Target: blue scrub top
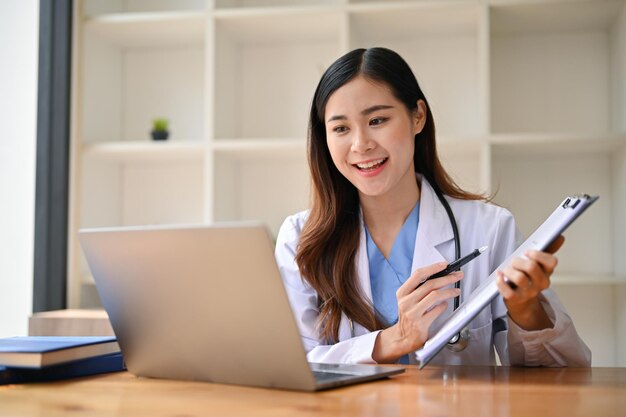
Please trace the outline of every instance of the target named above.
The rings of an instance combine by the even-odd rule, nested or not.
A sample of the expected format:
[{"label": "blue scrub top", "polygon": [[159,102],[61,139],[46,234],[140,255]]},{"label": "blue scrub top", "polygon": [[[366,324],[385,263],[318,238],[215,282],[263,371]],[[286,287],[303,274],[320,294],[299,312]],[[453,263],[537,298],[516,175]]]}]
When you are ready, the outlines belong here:
[{"label": "blue scrub top", "polygon": [[410,277],[415,245],[415,241],[419,219],[419,201],[409,215],[401,229],[393,245],[388,260],[384,257],[372,239],[366,226],[367,247],[372,295],[374,306],[386,323],[390,326],[398,322],[398,309],[396,295],[398,288]]},{"label": "blue scrub top", "polygon": [[[388,326],[396,324],[398,320],[398,309],[396,295],[398,288],[410,277],[416,238],[417,229],[419,221],[419,201],[409,215],[401,229],[393,245],[388,260],[379,250],[366,227],[367,247],[372,295],[374,306]],[[408,354],[400,358],[398,362],[402,364],[409,364]]]}]

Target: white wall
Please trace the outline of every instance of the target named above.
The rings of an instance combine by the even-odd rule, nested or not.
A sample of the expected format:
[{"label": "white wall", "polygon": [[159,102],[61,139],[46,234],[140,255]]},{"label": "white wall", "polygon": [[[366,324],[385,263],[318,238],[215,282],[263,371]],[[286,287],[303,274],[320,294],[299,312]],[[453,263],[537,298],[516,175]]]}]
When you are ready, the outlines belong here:
[{"label": "white wall", "polygon": [[2,129],[0,136],[0,336],[27,335],[27,320],[32,310],[32,300],[35,186],[37,82],[39,0],[2,0],[0,4],[0,54],[2,61],[0,68],[0,125]]}]

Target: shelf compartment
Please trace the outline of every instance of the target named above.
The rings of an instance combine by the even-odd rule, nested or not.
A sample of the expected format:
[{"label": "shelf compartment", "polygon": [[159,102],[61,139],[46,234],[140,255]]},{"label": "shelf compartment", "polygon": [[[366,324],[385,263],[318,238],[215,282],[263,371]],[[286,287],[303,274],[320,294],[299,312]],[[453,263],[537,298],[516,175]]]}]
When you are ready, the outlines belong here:
[{"label": "shelf compartment", "polygon": [[94,159],[120,162],[137,161],[162,161],[162,162],[187,160],[190,161],[203,159],[206,148],[202,142],[198,141],[180,142],[148,142],[144,141],[126,142],[110,142],[84,145],[83,152],[84,157]]},{"label": "shelf compartment", "polygon": [[240,46],[250,46],[268,44],[289,44],[315,42],[337,42],[341,14],[333,8],[321,7],[310,7],[305,9],[283,8],[275,10],[266,10],[260,9],[214,12],[214,17],[216,21],[216,32],[217,38],[221,36]]},{"label": "shelf compartment", "polygon": [[592,366],[614,366],[618,365],[617,359],[621,352],[617,338],[622,337],[624,327],[620,325],[620,304],[619,292],[624,292],[624,286],[618,285],[601,285],[590,282],[586,285],[582,284],[559,284],[555,281],[552,286],[571,317],[578,333],[592,351]]},{"label": "shelf compartment", "polygon": [[491,4],[491,29],[493,34],[498,36],[507,35],[525,35],[531,33],[541,34],[564,33],[579,31],[584,32],[599,30],[605,30],[622,10],[624,2],[620,0],[598,1],[593,0],[571,1],[551,1],[514,2],[493,0]]},{"label": "shelf compartment", "polygon": [[106,159],[89,158],[82,161],[80,204],[81,210],[80,227],[98,227],[178,223],[197,223],[203,221],[203,174],[204,164],[202,160],[181,160],[169,161],[164,165],[161,160],[117,161]]},{"label": "shelf compartment", "polygon": [[621,274],[617,269],[617,258],[621,256],[619,248],[614,246],[615,235],[625,232],[615,229],[613,220],[615,216],[614,205],[617,189],[613,183],[611,169],[613,163],[612,156],[608,153],[548,155],[535,154],[527,155],[508,152],[501,153],[496,146],[492,151],[492,189],[497,191],[494,201],[512,212],[516,219],[517,225],[524,236],[528,237],[545,219],[566,196],[584,192],[593,195],[599,195],[600,199],[575,223],[565,233],[566,243],[559,253],[559,271],[605,275]]},{"label": "shelf compartment", "polygon": [[626,96],[622,75],[626,69],[626,48],[618,48],[615,44],[626,45],[626,21],[623,1],[594,2],[580,1],[578,2],[496,3],[490,8],[491,46],[491,130],[496,133],[525,132],[571,132],[586,133],[623,131],[624,123],[619,115],[624,113]]},{"label": "shelf compartment", "polygon": [[471,2],[429,1],[422,2],[378,2],[348,5],[348,11],[351,16],[352,35],[359,39],[367,39],[379,37],[387,39],[400,39],[415,38],[421,35],[425,36],[446,35],[474,35],[478,32],[480,7]]},{"label": "shelf compartment", "polygon": [[311,100],[318,81],[326,67],[338,57],[339,14],[332,11],[322,11],[302,13],[287,10],[280,13],[256,15],[216,15],[215,87],[215,126],[214,137],[223,138],[237,137],[242,138],[290,138],[306,135]]},{"label": "shelf compartment", "polygon": [[486,140],[477,138],[476,139],[459,141],[452,138],[439,137],[437,145],[439,157],[446,171],[459,186],[464,190],[479,194],[488,194],[490,186],[489,177],[484,167],[488,166],[490,160],[489,145]]},{"label": "shelf compartment", "polygon": [[481,20],[481,6],[474,4],[445,3],[397,3],[355,4],[349,6],[350,48],[387,47],[399,53],[412,68],[430,104],[439,134],[469,137],[485,134],[484,110],[481,106],[483,96],[480,70],[482,58],[479,42],[479,27]]},{"label": "shelf compartment", "polygon": [[106,15],[90,18],[85,21],[85,28],[89,33],[107,40],[113,44],[123,48],[170,47],[195,45],[200,47],[204,42],[206,19],[204,12],[181,12],[122,13]]},{"label": "shelf compartment", "polygon": [[153,118],[164,117],[170,121],[170,141],[175,142],[183,138],[203,138],[205,134],[204,117],[204,79],[205,55],[203,46],[194,47],[190,46],[175,48],[135,48],[125,49],[91,32],[85,34],[82,47],[83,71],[83,84],[80,91],[82,108],[82,135],[87,143],[101,142],[115,138],[132,141],[138,138],[149,138]]},{"label": "shelf compartment", "polygon": [[261,155],[253,158],[248,154],[242,157],[233,153],[223,154],[216,154],[214,169],[214,221],[221,221],[258,220],[267,224],[275,237],[281,225],[286,217],[308,207],[310,184],[309,170],[306,161],[306,154],[302,153],[299,157],[291,156]]}]

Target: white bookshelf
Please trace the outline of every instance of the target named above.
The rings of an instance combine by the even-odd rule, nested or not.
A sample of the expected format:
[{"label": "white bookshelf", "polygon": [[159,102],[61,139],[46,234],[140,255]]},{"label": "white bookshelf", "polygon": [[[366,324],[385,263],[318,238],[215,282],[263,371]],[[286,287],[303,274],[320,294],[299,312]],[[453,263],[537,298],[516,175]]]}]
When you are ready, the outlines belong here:
[{"label": "white bookshelf", "polygon": [[[306,155],[307,120],[313,92],[322,73],[339,55],[358,47],[384,46],[397,50],[412,66],[430,102],[437,127],[439,150],[443,163],[462,186],[477,193],[497,190],[495,202],[512,210],[523,233],[529,233],[568,193],[588,192],[602,197],[568,232],[554,283],[575,319],[590,307],[606,321],[603,328],[593,328],[592,322],[581,317],[580,332],[594,339],[595,365],[626,364],[625,310],[609,297],[626,292],[626,54],[626,0],[410,0],[388,1],[354,0],[119,0],[109,1],[85,0],[76,2],[73,76],[72,161],[68,291],[69,308],[92,307],[98,302],[76,238],[78,228],[138,224],[195,223],[235,220],[262,220],[276,233],[285,216],[307,207],[310,187]],[[171,123],[171,137],[164,144],[148,139],[152,118],[167,117]],[[605,330],[615,335],[595,342]],[[584,306],[579,300],[592,293]]]}]

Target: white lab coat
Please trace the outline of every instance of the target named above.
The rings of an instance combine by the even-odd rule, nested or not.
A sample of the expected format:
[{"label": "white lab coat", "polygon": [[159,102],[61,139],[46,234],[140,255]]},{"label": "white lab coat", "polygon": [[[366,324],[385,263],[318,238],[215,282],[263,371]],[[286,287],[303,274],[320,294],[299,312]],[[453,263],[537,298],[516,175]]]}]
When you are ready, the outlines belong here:
[{"label": "white lab coat", "polygon": [[[554,328],[537,331],[524,331],[508,318],[502,296],[498,297],[470,323],[470,342],[466,349],[457,353],[444,349],[432,360],[433,364],[496,365],[494,346],[503,364],[535,366],[590,366],[591,352],[577,334],[571,319],[553,291],[549,289],[542,293],[542,303],[554,325]],[[378,331],[371,332],[354,322],[354,337],[351,337],[350,322],[344,315],[339,326],[339,342],[332,345],[323,345],[317,332],[318,306],[317,293],[302,279],[295,261],[295,256],[300,234],[308,214],[306,211],[287,217],[278,234],[275,255],[302,338],[309,362],[336,363],[375,363],[372,354]],[[511,213],[505,209],[479,201],[468,201],[446,197],[457,220],[463,255],[481,246],[489,246],[488,251],[464,267],[464,277],[461,282],[461,303],[507,258],[522,241]],[[412,270],[442,261],[451,262],[455,257],[453,233],[449,218],[429,183],[421,178],[420,214],[412,266]],[[365,233],[362,228],[356,261],[358,278],[364,295],[371,302],[371,290]],[[430,334],[434,334],[452,312],[454,305],[450,302],[447,311],[432,324]],[[411,364],[417,361],[412,353],[409,357]]]}]

